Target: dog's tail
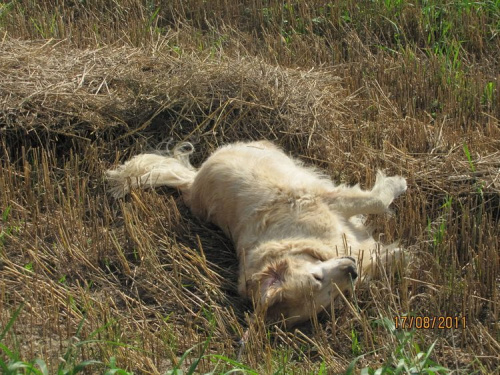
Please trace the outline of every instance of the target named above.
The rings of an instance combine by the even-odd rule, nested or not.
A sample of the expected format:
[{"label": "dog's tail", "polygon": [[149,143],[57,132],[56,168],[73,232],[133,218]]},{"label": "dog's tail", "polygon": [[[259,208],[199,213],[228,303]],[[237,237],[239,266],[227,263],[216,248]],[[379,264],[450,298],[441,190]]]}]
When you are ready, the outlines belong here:
[{"label": "dog's tail", "polygon": [[167,156],[156,154],[139,154],[115,169],[106,171],[106,175],[110,185],[110,192],[116,198],[121,197],[129,193],[132,188],[141,188],[143,189],[164,186],[172,187],[180,189],[183,194],[188,194],[197,172],[190,163],[189,156],[194,150],[193,144],[187,142],[183,142],[175,147],[171,153]]}]

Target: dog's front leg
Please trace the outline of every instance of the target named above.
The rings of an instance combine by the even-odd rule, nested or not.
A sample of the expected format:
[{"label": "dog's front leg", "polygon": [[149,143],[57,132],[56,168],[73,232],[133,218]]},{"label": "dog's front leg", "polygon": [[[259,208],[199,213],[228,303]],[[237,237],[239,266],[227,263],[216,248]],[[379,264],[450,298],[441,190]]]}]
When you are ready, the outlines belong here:
[{"label": "dog's front leg", "polygon": [[362,261],[360,262],[361,272],[361,276],[363,280],[367,280],[367,278],[377,277],[381,271],[385,271],[386,275],[394,274],[399,267],[406,267],[410,261],[410,254],[402,248],[396,247],[396,245],[390,245],[390,246],[377,249],[370,252],[365,251],[362,257]]},{"label": "dog's front leg", "polygon": [[364,214],[381,214],[387,212],[388,208],[392,201],[405,191],[407,187],[406,180],[400,176],[387,177],[380,170],[377,174],[376,182],[371,191],[362,190],[358,187],[340,187],[333,191],[328,193],[324,196],[331,208],[347,218],[355,215]]}]

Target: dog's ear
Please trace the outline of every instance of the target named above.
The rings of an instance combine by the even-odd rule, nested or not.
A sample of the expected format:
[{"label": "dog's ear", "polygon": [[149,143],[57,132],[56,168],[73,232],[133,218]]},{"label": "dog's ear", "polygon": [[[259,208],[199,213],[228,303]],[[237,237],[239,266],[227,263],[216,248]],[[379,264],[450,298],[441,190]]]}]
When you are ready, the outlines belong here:
[{"label": "dog's ear", "polygon": [[271,264],[263,271],[255,275],[249,283],[248,288],[252,293],[256,299],[255,301],[262,307],[266,309],[269,307],[282,300],[283,285],[285,278],[285,274],[288,269],[289,265],[286,260],[281,260],[281,261]]}]

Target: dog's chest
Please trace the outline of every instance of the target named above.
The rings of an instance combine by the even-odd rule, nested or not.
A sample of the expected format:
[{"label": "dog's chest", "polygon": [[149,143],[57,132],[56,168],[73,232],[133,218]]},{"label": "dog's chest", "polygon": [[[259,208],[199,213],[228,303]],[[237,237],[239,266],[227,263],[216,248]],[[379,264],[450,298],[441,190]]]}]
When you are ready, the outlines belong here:
[{"label": "dog's chest", "polygon": [[283,199],[275,200],[246,215],[246,219],[241,221],[234,229],[232,235],[237,247],[250,247],[262,242],[292,238],[312,238],[329,242],[336,238],[341,238],[344,229],[343,221],[324,204],[318,199],[312,196],[305,195],[298,197],[287,197]]}]

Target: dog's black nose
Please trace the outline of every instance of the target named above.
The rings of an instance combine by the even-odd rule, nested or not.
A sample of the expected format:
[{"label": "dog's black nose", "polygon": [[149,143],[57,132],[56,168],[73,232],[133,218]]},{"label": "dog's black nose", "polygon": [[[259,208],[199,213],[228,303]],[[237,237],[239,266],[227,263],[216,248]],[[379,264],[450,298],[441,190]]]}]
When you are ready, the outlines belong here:
[{"label": "dog's black nose", "polygon": [[347,269],[348,274],[351,276],[352,280],[355,280],[358,276],[357,270],[355,266],[349,266]]}]

